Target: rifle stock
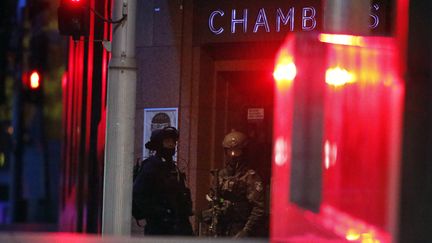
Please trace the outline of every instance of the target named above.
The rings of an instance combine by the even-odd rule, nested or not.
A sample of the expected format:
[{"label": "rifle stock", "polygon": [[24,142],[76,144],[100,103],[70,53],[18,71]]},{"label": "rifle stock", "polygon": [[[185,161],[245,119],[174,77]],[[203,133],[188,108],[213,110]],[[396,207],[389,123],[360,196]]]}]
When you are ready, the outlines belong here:
[{"label": "rifle stock", "polygon": [[221,206],[221,200],[219,190],[219,169],[218,169],[211,171],[211,173],[215,178],[215,182],[212,189],[213,189],[214,194],[213,192],[212,203],[212,218],[211,223],[209,227],[210,234],[216,238],[219,234],[219,226],[218,228]]}]

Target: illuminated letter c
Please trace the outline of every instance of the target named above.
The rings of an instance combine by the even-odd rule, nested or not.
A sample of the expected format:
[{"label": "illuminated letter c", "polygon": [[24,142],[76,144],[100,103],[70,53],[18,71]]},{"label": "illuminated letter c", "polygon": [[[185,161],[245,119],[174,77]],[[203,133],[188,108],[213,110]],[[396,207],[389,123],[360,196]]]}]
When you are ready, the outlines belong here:
[{"label": "illuminated letter c", "polygon": [[217,30],[214,26],[214,17],[217,15],[224,16],[224,12],[221,10],[216,10],[211,13],[209,17],[209,23],[208,21],[210,31],[215,34],[217,35],[221,34],[224,30],[225,29],[221,27],[218,29]]}]

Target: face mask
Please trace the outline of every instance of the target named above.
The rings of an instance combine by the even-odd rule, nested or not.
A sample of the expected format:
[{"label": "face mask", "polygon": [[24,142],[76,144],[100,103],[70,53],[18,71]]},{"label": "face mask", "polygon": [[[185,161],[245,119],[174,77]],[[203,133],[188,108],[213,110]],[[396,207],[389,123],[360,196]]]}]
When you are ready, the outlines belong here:
[{"label": "face mask", "polygon": [[228,165],[236,167],[235,166],[242,161],[243,157],[243,152],[242,150],[237,148],[238,149],[225,149],[226,160]]},{"label": "face mask", "polygon": [[243,155],[238,155],[240,156],[227,156],[226,160],[226,164],[228,168],[233,169],[231,170],[235,171],[244,165],[245,160]]},{"label": "face mask", "polygon": [[160,153],[161,156],[165,159],[171,161],[176,151],[176,140],[172,138],[166,138],[162,140],[162,147]]},{"label": "face mask", "polygon": [[162,148],[160,154],[161,156],[167,160],[172,160],[173,155],[174,157],[175,152],[175,148]]}]

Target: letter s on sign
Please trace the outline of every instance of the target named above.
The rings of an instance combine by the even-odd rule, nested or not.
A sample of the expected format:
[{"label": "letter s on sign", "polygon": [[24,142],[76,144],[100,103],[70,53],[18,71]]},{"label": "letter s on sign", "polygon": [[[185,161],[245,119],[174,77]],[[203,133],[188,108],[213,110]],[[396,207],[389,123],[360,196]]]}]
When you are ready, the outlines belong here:
[{"label": "letter s on sign", "polygon": [[224,32],[224,28],[220,27],[221,28],[217,29],[214,27],[214,19],[216,15],[224,16],[224,12],[221,10],[216,10],[212,12],[209,17],[209,23],[208,21],[210,31],[215,34],[218,35]]},{"label": "letter s on sign", "polygon": [[368,26],[372,29],[376,29],[380,22],[379,17],[377,12],[379,9],[380,8],[378,4],[373,4],[373,6],[371,6],[371,13],[369,15],[372,19],[372,21],[370,25]]}]

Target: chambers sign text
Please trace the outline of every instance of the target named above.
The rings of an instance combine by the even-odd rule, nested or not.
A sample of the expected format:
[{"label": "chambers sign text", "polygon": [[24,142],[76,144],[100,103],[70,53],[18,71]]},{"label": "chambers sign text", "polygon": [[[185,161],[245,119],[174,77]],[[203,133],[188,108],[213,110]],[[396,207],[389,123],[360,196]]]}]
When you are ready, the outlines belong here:
[{"label": "chambers sign text", "polygon": [[[224,42],[272,40],[283,39],[286,34],[290,32],[317,31],[322,31],[323,15],[322,0],[303,0],[299,1],[281,0],[258,0],[254,1],[234,0],[221,0],[209,1],[198,1],[195,11],[194,23],[198,26],[194,27],[196,40],[202,43],[211,42]],[[388,19],[386,13],[391,11],[391,5],[382,3],[383,0],[373,0],[371,4],[370,19],[370,27],[373,33],[378,31],[385,32],[380,29],[389,25]]]}]

